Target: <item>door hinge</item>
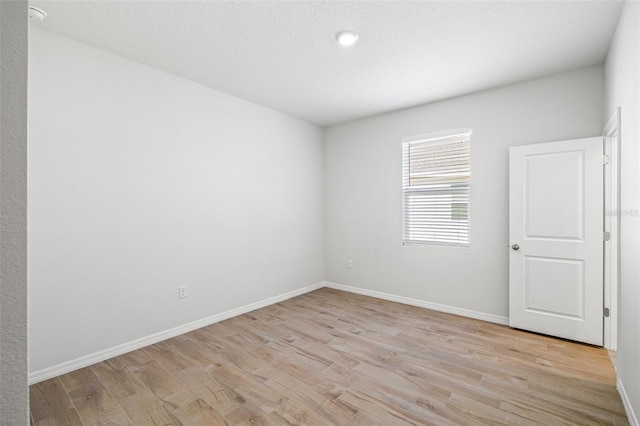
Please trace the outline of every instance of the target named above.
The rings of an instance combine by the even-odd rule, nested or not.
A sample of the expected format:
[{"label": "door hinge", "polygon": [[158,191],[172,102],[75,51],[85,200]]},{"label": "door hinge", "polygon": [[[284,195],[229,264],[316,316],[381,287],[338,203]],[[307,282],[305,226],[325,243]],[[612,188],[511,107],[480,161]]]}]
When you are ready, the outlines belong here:
[{"label": "door hinge", "polygon": [[603,307],[603,315],[604,317],[608,317],[610,316],[610,312],[609,308],[605,307],[604,309]]},{"label": "door hinge", "polygon": [[609,155],[603,155],[603,165],[609,165],[610,163],[610,159]]},{"label": "door hinge", "polygon": [[610,241],[611,236],[610,232],[606,231],[604,233],[603,239],[606,243],[606,241]]}]

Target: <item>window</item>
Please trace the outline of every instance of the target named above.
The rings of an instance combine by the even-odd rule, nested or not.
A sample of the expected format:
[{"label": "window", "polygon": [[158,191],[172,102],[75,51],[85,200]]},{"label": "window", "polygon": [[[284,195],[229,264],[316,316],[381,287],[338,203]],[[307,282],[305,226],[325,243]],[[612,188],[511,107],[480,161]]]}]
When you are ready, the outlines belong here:
[{"label": "window", "polygon": [[403,243],[408,244],[420,243],[468,247],[470,242],[470,129],[430,135],[405,140],[403,144]]}]

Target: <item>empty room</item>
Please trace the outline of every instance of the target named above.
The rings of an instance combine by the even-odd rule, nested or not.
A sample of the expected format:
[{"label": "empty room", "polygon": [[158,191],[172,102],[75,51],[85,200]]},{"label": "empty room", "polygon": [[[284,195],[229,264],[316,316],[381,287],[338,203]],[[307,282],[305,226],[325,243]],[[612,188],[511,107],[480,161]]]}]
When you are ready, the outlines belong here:
[{"label": "empty room", "polygon": [[1,0],[0,5],[0,419],[1,425],[640,425],[640,110],[640,1],[119,1]]}]

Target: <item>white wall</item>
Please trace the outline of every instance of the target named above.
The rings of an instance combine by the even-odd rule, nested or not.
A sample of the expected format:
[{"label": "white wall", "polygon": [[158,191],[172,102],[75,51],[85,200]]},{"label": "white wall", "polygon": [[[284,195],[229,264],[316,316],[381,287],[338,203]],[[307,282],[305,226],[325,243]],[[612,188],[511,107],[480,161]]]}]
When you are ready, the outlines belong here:
[{"label": "white wall", "polygon": [[621,106],[621,168],[620,267],[620,295],[617,370],[619,380],[622,384],[622,391],[628,399],[636,416],[640,415],[640,322],[637,315],[640,310],[640,213],[640,114],[640,3],[628,1],[624,5],[620,19],[605,65],[606,105],[605,122],[615,113],[617,107]]},{"label": "white wall", "polygon": [[[146,336],[323,281],[323,130],[317,126],[41,30],[32,30],[30,44],[29,142],[30,370],[36,372]],[[188,299],[178,300],[178,285],[188,285]]]},{"label": "white wall", "polygon": [[24,1],[0,1],[0,425],[20,425],[29,423],[29,408],[27,382],[27,113],[28,3]]},{"label": "white wall", "polygon": [[[326,236],[325,241],[326,279],[331,282],[504,317],[508,316],[508,147],[518,145],[600,135],[602,129],[604,96],[602,66],[589,68],[391,113],[328,128],[325,137]],[[420,245],[402,246],[401,141],[406,137],[461,128],[471,128],[471,249]],[[353,259],[353,269],[346,269],[346,259]]]}]

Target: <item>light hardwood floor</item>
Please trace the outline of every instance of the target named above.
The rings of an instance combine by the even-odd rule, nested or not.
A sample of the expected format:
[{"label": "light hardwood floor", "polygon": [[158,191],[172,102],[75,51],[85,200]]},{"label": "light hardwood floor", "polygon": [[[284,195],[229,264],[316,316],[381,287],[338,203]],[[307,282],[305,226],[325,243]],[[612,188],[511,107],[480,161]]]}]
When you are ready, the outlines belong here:
[{"label": "light hardwood floor", "polygon": [[34,385],[30,387],[32,422],[37,425],[198,425],[239,424],[380,425],[430,424],[437,425],[555,425],[628,424],[615,385],[615,375],[606,350],[512,329],[508,327],[328,289],[321,289]]}]

